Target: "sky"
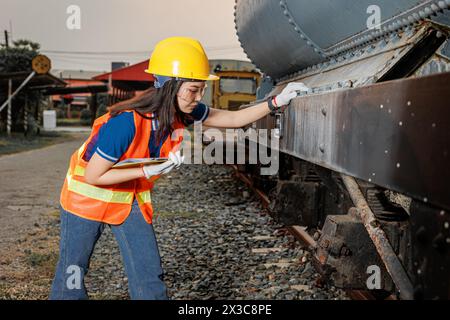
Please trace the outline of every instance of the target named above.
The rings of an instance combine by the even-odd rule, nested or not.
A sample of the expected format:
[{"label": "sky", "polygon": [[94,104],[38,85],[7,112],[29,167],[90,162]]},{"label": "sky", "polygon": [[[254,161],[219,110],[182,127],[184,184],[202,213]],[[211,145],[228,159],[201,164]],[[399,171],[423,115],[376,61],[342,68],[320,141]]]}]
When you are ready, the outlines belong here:
[{"label": "sky", "polygon": [[[234,0],[60,0],[0,0],[0,41],[4,44],[4,30],[12,31],[12,40],[28,39],[41,44],[41,53],[46,54],[52,61],[52,69],[59,69],[93,71],[109,71],[111,61],[139,62],[149,58],[154,45],[159,41],[169,36],[188,36],[198,39],[203,45],[210,59],[229,59],[248,60],[239,43],[234,28]],[[79,17],[77,21],[77,9],[67,12],[74,5],[79,8]]]}]

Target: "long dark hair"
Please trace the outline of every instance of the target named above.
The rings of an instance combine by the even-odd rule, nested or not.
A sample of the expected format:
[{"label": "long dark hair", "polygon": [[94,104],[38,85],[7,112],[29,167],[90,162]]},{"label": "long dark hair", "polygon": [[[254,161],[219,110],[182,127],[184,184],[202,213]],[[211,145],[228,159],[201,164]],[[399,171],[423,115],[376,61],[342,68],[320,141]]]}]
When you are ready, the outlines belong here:
[{"label": "long dark hair", "polygon": [[192,116],[181,111],[178,104],[177,94],[184,81],[173,79],[164,84],[162,88],[157,89],[153,87],[145,91],[140,95],[130,99],[115,104],[108,108],[111,116],[115,116],[126,110],[133,110],[142,116],[146,113],[154,113],[159,122],[159,126],[157,132],[157,140],[159,144],[167,134],[171,134],[174,130],[173,123],[176,119],[181,122],[186,126],[192,121]]}]

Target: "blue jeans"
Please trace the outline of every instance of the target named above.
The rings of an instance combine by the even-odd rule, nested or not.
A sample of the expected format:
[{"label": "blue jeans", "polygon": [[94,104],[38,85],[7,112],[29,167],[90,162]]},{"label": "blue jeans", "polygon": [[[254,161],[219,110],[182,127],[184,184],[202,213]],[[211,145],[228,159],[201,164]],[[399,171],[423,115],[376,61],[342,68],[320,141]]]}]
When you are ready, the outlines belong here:
[{"label": "blue jeans", "polygon": [[[163,280],[163,270],[161,266],[161,261],[156,239],[152,225],[148,224],[145,220],[136,201],[134,201],[129,217],[120,225],[110,225],[113,233],[119,246],[128,279],[129,292],[131,299],[144,300],[167,300],[167,290]],[[88,271],[90,259],[97,241],[105,228],[106,224],[82,218],[68,212],[61,208],[61,227],[60,254],[50,294],[50,300],[71,300],[88,298],[84,282],[84,276]]]}]

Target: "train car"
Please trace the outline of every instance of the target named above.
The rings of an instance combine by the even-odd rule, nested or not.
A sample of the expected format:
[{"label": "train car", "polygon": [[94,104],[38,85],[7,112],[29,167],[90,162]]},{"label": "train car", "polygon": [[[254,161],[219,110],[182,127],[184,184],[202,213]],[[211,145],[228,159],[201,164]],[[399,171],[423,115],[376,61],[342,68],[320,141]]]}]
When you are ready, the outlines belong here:
[{"label": "train car", "polygon": [[370,290],[382,297],[394,294],[401,299],[448,299],[450,294],[450,165],[450,5],[450,1],[408,0],[313,1],[301,0],[237,0],[235,10],[236,31],[242,46],[252,63],[266,76],[258,97],[266,99],[279,93],[289,82],[302,82],[312,89],[293,100],[285,112],[270,116],[253,124],[254,128],[279,130],[280,171],[274,176],[260,176],[259,165],[240,166],[240,174],[252,179],[251,185],[269,196],[271,214],[286,226],[302,226],[308,231],[304,235],[314,256],[317,269],[338,287],[355,290]]}]

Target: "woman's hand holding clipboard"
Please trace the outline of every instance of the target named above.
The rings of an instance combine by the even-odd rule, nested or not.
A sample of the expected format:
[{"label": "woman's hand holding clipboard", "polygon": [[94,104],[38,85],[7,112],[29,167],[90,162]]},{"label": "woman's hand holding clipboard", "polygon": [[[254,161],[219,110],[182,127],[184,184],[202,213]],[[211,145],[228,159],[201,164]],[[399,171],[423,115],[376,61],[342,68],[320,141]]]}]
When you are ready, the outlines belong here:
[{"label": "woman's hand holding clipboard", "polygon": [[120,169],[141,167],[143,171],[146,178],[149,179],[152,177],[157,175],[166,174],[172,170],[172,169],[177,168],[181,165],[184,160],[184,156],[181,156],[180,151],[175,152],[177,153],[169,152],[169,158],[155,158],[133,159],[128,159],[120,162],[116,164],[111,168],[116,169]]}]

